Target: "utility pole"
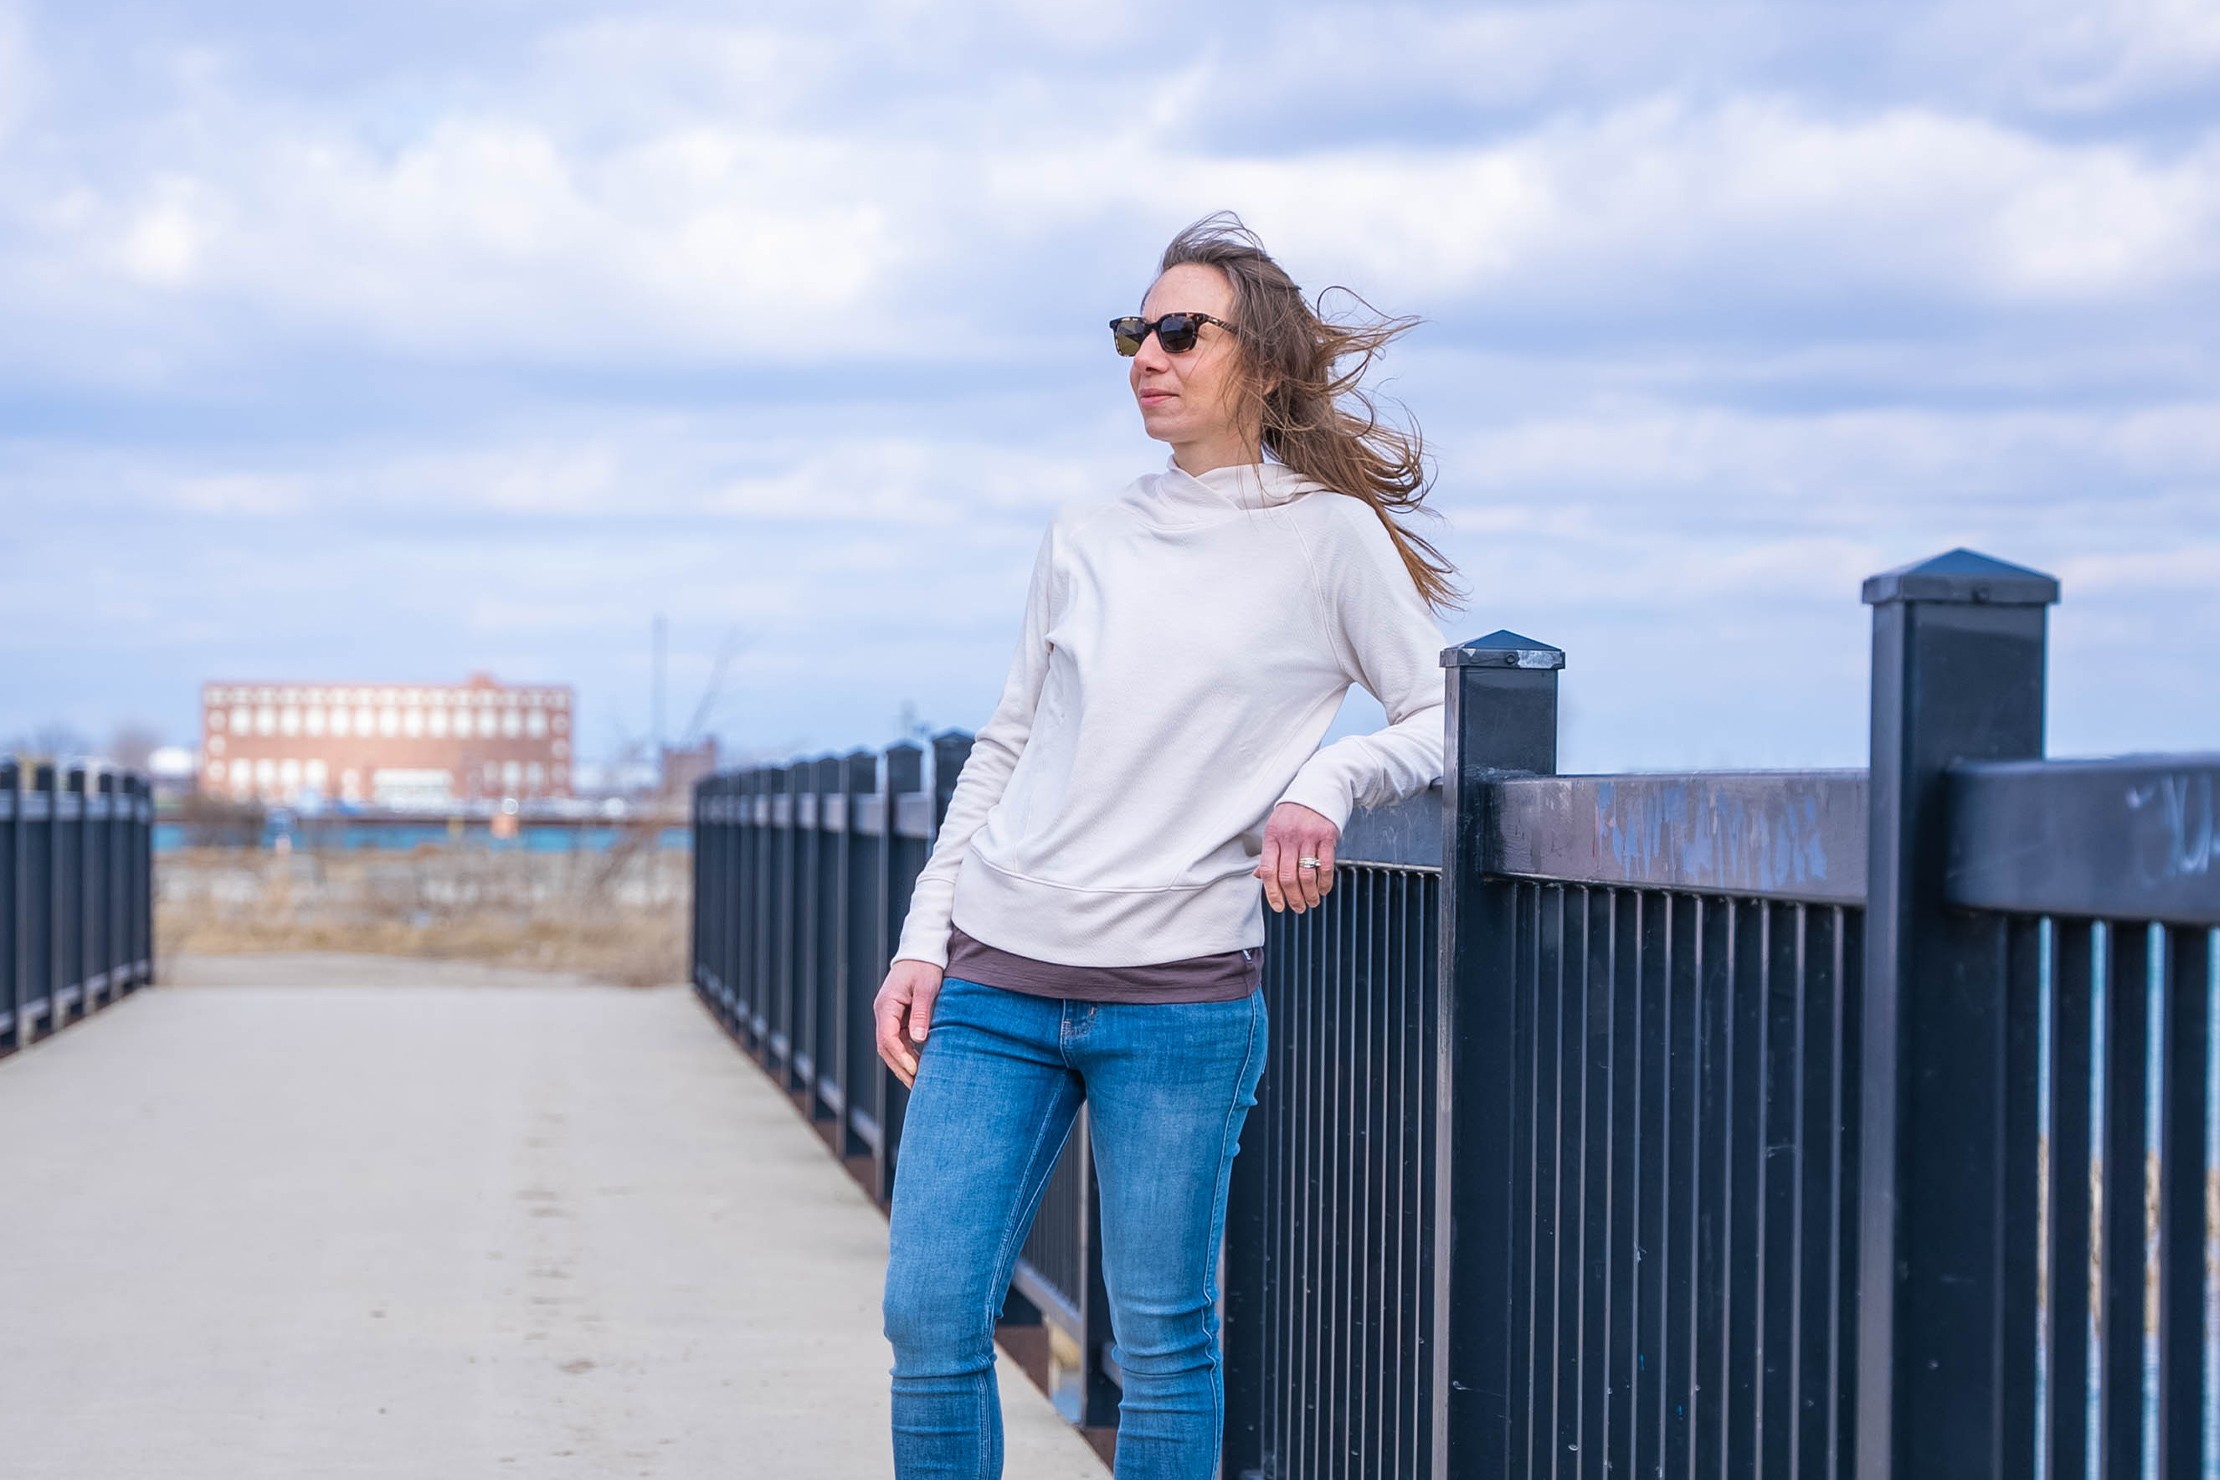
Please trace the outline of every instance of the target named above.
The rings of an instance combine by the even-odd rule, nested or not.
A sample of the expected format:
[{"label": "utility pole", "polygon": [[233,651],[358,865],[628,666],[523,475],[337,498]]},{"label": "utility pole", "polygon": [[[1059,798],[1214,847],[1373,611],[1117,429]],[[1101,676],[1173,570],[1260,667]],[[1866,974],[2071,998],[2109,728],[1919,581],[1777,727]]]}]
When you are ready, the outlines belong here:
[{"label": "utility pole", "polygon": [[660,768],[662,749],[665,743],[665,709],[667,624],[665,616],[659,613],[654,616],[652,627],[653,665],[652,688],[652,740],[655,750],[657,763]]}]

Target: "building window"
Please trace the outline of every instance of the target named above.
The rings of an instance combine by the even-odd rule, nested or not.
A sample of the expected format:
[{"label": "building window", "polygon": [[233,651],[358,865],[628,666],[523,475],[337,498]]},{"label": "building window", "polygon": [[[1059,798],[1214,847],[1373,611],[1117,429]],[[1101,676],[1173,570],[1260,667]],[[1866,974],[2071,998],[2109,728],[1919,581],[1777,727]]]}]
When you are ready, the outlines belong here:
[{"label": "building window", "polygon": [[525,770],[525,778],[527,786],[536,793],[543,785],[545,774],[542,764],[535,761],[527,764]]},{"label": "building window", "polygon": [[502,783],[506,791],[514,793],[520,784],[522,771],[521,763],[513,759],[502,764]]},{"label": "building window", "polygon": [[304,770],[305,778],[309,785],[321,791],[325,785],[328,778],[327,762],[319,758],[311,758],[306,762]]},{"label": "building window", "polygon": [[525,728],[527,735],[536,738],[546,735],[546,714],[542,709],[535,707],[527,712],[525,718]]},{"label": "building window", "polygon": [[279,779],[281,784],[288,792],[297,791],[302,779],[302,763],[296,758],[286,758],[279,763]]},{"label": "building window", "polygon": [[341,794],[347,800],[352,801],[358,799],[360,792],[360,779],[358,770],[350,768],[341,772]]},{"label": "building window", "polygon": [[557,714],[553,720],[555,732],[559,734],[567,732],[569,721],[567,715]]},{"label": "building window", "polygon": [[280,711],[279,722],[280,733],[287,736],[295,736],[300,733],[301,715],[299,708],[288,704]]},{"label": "building window", "polygon": [[276,727],[276,712],[272,706],[260,706],[255,714],[255,732],[265,736],[274,734]]},{"label": "building window", "polygon": [[453,716],[453,726],[456,737],[467,738],[472,734],[472,712],[467,709],[458,709]]},{"label": "building window", "polygon": [[343,707],[334,707],[330,713],[330,727],[332,735],[344,737],[350,733],[351,725],[351,711]]},{"label": "building window", "polygon": [[212,755],[220,755],[225,751],[226,741],[222,735],[211,735],[207,741],[207,750]]},{"label": "building window", "polygon": [[382,736],[393,737],[398,733],[400,722],[398,709],[390,704],[380,710],[378,717],[378,731]]},{"label": "building window", "polygon": [[325,729],[325,709],[320,705],[313,705],[304,712],[304,732],[311,736],[322,736]]},{"label": "building window", "polygon": [[355,709],[354,731],[357,736],[367,737],[373,734],[375,722],[373,709],[366,706],[360,706]]},{"label": "building window", "polygon": [[256,782],[266,788],[274,783],[276,778],[276,764],[271,758],[263,758],[255,762],[254,773]]},{"label": "building window", "polygon": [[552,742],[550,748],[552,754],[558,758],[566,756],[568,752],[567,741],[558,739]]},{"label": "building window", "polygon": [[220,783],[224,775],[225,769],[223,761],[218,760],[209,762],[207,769],[207,775],[212,783]]},{"label": "building window", "polygon": [[435,707],[430,710],[427,719],[429,734],[436,738],[444,738],[448,732],[448,713],[443,707]]},{"label": "building window", "polygon": [[247,766],[242,763],[231,768],[231,789],[235,799],[243,801],[249,796],[252,786],[252,780]]},{"label": "building window", "polygon": [[403,711],[403,732],[410,737],[421,737],[424,729],[424,714],[420,707],[412,705]]},{"label": "building window", "polygon": [[501,732],[503,736],[513,738],[520,733],[520,722],[518,713],[513,709],[503,710],[501,717]]},{"label": "building window", "polygon": [[207,715],[207,727],[213,731],[221,731],[225,726],[225,713],[220,709],[211,709]]}]

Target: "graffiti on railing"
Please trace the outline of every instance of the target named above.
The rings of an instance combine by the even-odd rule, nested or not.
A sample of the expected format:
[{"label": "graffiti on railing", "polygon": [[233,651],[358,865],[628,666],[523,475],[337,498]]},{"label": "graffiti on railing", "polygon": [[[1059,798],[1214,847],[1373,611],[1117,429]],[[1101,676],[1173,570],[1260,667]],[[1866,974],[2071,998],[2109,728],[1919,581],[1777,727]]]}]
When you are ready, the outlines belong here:
[{"label": "graffiti on railing", "polygon": [[2148,781],[2128,786],[2126,802],[2134,819],[2135,861],[2140,881],[2148,883],[2203,876],[2220,863],[2220,829],[2216,829],[2212,773],[2167,773]]}]

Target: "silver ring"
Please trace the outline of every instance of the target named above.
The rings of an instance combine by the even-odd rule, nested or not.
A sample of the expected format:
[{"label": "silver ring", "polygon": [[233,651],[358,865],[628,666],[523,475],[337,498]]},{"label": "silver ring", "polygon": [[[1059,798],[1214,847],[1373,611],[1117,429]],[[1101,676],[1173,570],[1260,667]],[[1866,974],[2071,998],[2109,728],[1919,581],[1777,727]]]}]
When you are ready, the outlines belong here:
[{"label": "silver ring", "polygon": [[1314,857],[1303,857],[1298,860],[1298,866],[1302,868],[1315,869],[1321,867],[1321,859]]}]

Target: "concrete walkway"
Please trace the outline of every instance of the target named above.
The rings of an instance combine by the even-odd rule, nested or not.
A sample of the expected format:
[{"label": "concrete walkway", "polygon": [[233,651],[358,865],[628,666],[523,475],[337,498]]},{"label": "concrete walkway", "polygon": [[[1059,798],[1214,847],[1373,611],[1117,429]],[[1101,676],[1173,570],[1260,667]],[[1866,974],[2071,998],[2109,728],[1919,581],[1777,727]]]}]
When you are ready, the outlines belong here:
[{"label": "concrete walkway", "polygon": [[[168,986],[140,995],[0,1064],[0,1473],[17,1480],[299,1480],[303,1477],[857,1477],[889,1475],[885,1344],[878,1327],[885,1223],[795,1114],[679,987],[643,991],[537,983],[410,964],[407,985],[391,984],[391,963],[338,974],[305,961],[300,985]],[[1102,1463],[1005,1358],[1003,1386],[1011,1480],[1104,1480]]]}]

